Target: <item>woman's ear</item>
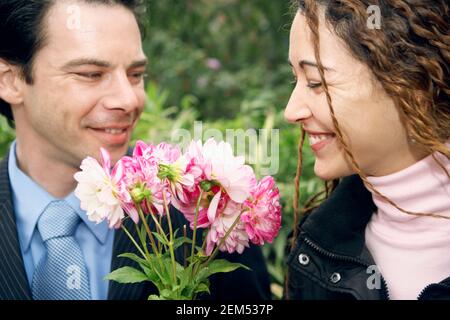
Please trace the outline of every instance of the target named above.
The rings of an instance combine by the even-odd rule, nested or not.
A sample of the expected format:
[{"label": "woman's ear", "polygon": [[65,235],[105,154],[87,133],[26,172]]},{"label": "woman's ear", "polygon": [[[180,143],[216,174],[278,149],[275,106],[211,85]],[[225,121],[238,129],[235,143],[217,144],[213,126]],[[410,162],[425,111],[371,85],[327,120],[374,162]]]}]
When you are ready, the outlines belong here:
[{"label": "woman's ear", "polygon": [[23,103],[23,95],[24,81],[20,75],[20,71],[18,67],[11,64],[0,58],[0,98],[11,105],[15,105]]}]

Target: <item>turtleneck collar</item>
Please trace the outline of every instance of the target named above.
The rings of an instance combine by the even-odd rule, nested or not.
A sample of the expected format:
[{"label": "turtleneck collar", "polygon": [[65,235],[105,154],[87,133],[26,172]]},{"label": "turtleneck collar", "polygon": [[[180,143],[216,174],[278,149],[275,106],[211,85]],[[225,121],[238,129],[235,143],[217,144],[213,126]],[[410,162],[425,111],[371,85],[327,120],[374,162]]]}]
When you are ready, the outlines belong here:
[{"label": "turtleneck collar", "polygon": [[[429,213],[434,213],[450,217],[450,180],[445,172],[434,159],[435,156],[450,173],[450,161],[443,155],[435,152],[434,156],[430,155],[410,166],[400,171],[386,176],[376,177],[368,177],[368,180],[373,184],[374,188],[394,202],[398,206],[403,209],[414,212]],[[423,226],[430,224],[440,226],[445,219],[429,217],[418,217],[413,215],[409,215],[397,209],[372,191],[372,197],[374,202],[378,209],[379,218],[384,220],[385,223],[390,223],[397,226],[400,229]]]},{"label": "turtleneck collar", "polygon": [[[377,195],[372,192],[372,197],[378,211],[372,215],[365,232],[366,244],[389,287],[391,299],[417,299],[420,293],[428,284],[437,283],[448,277],[449,273],[450,259],[448,252],[450,245],[450,219],[410,215],[399,210]],[[432,154],[409,167],[390,175],[379,177],[368,177],[369,181],[373,184],[374,188],[391,200],[401,208],[412,212],[433,213],[450,217],[450,180],[445,172],[434,159]],[[450,173],[450,162],[443,154],[433,154]]]}]

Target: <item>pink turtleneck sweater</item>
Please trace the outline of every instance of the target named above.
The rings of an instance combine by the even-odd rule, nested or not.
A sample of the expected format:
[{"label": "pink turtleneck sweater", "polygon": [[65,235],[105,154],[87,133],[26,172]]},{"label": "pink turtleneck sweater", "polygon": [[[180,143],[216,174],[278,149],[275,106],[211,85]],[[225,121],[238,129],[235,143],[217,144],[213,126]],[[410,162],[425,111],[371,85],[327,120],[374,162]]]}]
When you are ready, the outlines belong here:
[{"label": "pink turtleneck sweater", "polygon": [[[402,212],[372,193],[373,200],[378,209],[368,224],[365,232],[366,244],[387,284],[391,299],[417,299],[422,290],[429,284],[439,282],[450,276],[450,220],[446,219],[429,217],[416,217]],[[442,169],[430,155],[409,167],[398,172],[383,177],[367,177],[376,189],[396,203],[399,207],[413,212],[436,213],[450,217],[450,180]],[[450,161],[440,153],[435,155],[450,173]]]}]

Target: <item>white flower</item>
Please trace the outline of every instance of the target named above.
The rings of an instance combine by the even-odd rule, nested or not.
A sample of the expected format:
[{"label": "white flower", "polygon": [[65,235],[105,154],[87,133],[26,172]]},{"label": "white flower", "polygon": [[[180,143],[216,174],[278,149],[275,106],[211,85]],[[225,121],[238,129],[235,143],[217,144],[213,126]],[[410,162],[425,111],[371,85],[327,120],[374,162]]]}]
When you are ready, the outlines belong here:
[{"label": "white flower", "polygon": [[[121,202],[116,196],[118,193],[118,187],[104,166],[104,169],[94,158],[88,157],[82,161],[82,163],[80,167],[82,171],[75,173],[74,178],[79,182],[75,190],[75,194],[80,200],[80,207],[87,212],[89,220],[99,223],[106,219],[109,221],[109,227],[119,227],[124,216],[124,212],[121,206]],[[105,163],[109,163],[108,155],[102,152]]]}]

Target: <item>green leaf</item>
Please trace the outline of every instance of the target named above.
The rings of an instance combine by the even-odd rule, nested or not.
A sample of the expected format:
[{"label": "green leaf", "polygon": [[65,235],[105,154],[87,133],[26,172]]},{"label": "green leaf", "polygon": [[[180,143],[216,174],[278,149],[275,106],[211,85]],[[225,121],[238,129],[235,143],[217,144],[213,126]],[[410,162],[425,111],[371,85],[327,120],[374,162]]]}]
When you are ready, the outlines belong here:
[{"label": "green leaf", "polygon": [[192,264],[190,264],[180,272],[177,275],[180,280],[180,286],[183,290],[189,283],[190,277],[191,277],[192,271],[194,265]]},{"label": "green leaf", "polygon": [[198,252],[194,257],[195,258],[191,259],[190,255],[187,259],[188,262],[193,263],[195,264],[200,263],[200,264],[206,262],[208,260],[209,256],[203,255],[200,247],[197,247],[199,251]]},{"label": "green leaf", "polygon": [[148,278],[145,274],[138,270],[134,268],[126,266],[115,270],[107,275],[105,278],[107,280],[111,280],[115,281],[119,283],[137,283],[145,281],[149,280],[148,279]]},{"label": "green leaf", "polygon": [[171,259],[168,257],[163,257],[162,260],[163,267],[161,271],[160,269],[160,273],[159,276],[163,284],[163,286],[171,286],[173,282],[172,274]]},{"label": "green leaf", "polygon": [[140,228],[140,232],[139,236],[141,240],[143,240],[144,244],[146,242],[147,236],[146,229],[143,223],[142,222]]},{"label": "green leaf", "polygon": [[139,264],[143,264],[145,265],[149,263],[144,259],[133,253],[124,253],[122,254],[121,254],[117,257],[123,258],[127,258],[132,260],[138,263]]},{"label": "green leaf", "polygon": [[207,292],[209,295],[210,293],[210,291],[208,285],[204,283],[200,283],[195,289],[193,293],[196,294],[196,293]]},{"label": "green leaf", "polygon": [[231,272],[239,268],[243,268],[247,270],[251,270],[251,269],[244,265],[239,263],[233,263],[228,261],[224,259],[217,259],[219,260],[214,260],[209,263],[210,264],[198,272],[199,279],[198,279],[200,283],[203,279],[205,279],[214,274],[218,273],[227,272]]},{"label": "green leaf", "polygon": [[160,293],[163,300],[174,300],[178,299],[177,293],[176,290],[177,288],[172,289],[174,290],[164,289],[160,292]]},{"label": "green leaf", "polygon": [[[186,244],[192,245],[192,239],[181,237],[180,238],[176,238],[174,241],[174,250],[180,247],[181,245]],[[197,251],[200,252],[202,250],[201,246],[196,246]],[[189,253],[191,248],[189,245]]]},{"label": "green leaf", "polygon": [[152,232],[152,233],[158,240],[159,241],[163,244],[167,246],[168,246],[168,241],[166,241],[162,235],[157,232]]},{"label": "green leaf", "polygon": [[[124,253],[118,256],[119,257],[124,258],[128,258],[138,263],[141,268],[144,272],[148,279],[155,283],[159,278],[157,274],[154,271],[151,264],[146,260],[133,253]],[[157,261],[154,261],[153,256],[155,256],[151,254],[150,257],[154,262],[154,263]]]}]

